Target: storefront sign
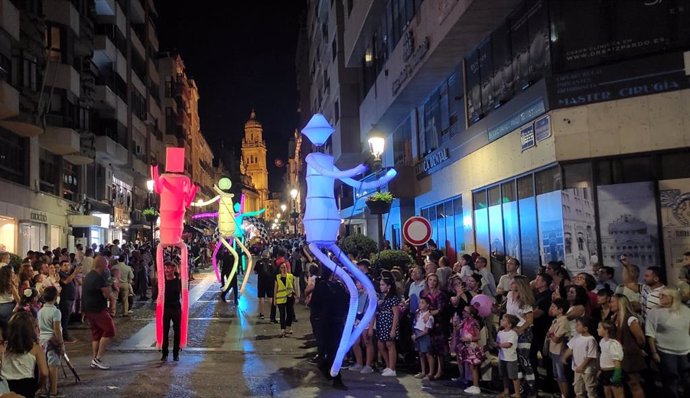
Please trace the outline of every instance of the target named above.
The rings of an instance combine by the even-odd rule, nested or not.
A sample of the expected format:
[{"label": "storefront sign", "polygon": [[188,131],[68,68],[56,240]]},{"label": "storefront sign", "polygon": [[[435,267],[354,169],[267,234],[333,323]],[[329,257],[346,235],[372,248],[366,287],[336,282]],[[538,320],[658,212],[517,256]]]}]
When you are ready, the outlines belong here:
[{"label": "storefront sign", "polygon": [[415,166],[415,172],[418,179],[427,176],[432,169],[443,163],[449,159],[449,153],[448,148],[443,148],[435,151],[424,157],[424,159]]},{"label": "storefront sign", "polygon": [[524,151],[535,146],[535,137],[534,126],[531,124],[520,130],[521,146],[521,151]]},{"label": "storefront sign", "polygon": [[536,120],[534,123],[534,135],[537,142],[542,141],[551,136],[550,114]]},{"label": "storefront sign", "polygon": [[538,100],[532,103],[520,111],[514,114],[500,124],[488,129],[488,137],[490,142],[495,140],[516,129],[528,122],[541,115],[546,111],[544,100],[540,98]]},{"label": "storefront sign", "polygon": [[48,218],[46,213],[40,212],[32,212],[34,211],[30,212],[30,220],[36,222],[46,223],[48,222]]},{"label": "storefront sign", "polygon": [[679,53],[667,53],[642,59],[637,59],[616,64],[597,67],[556,75],[548,79],[548,86],[550,106],[553,109],[627,98],[689,88],[690,84],[684,70],[683,54]]}]

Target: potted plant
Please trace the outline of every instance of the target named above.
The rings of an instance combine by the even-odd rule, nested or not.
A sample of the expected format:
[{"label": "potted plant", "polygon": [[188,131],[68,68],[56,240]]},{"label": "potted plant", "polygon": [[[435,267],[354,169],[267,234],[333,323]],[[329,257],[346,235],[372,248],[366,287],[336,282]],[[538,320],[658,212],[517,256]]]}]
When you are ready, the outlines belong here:
[{"label": "potted plant", "polygon": [[377,270],[383,269],[390,270],[395,266],[399,267],[406,273],[411,265],[415,262],[408,254],[400,250],[383,250],[371,259],[372,263]]},{"label": "potted plant", "polygon": [[367,197],[366,204],[369,209],[370,213],[375,215],[389,213],[393,199],[393,195],[389,192],[377,192]]},{"label": "potted plant", "polygon": [[159,215],[155,208],[147,208],[143,210],[143,214],[147,222],[154,222],[157,218]]},{"label": "potted plant", "polygon": [[356,258],[368,258],[371,253],[375,253],[377,250],[377,245],[374,240],[362,234],[353,234],[344,238],[341,247],[346,253]]}]

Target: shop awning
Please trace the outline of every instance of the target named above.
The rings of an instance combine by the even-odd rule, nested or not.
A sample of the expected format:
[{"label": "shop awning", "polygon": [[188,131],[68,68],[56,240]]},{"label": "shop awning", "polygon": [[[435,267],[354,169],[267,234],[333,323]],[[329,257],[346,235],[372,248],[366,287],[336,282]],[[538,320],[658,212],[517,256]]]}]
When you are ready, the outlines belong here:
[{"label": "shop awning", "polygon": [[68,215],[68,222],[71,227],[101,227],[101,220],[99,217],[90,215]]}]

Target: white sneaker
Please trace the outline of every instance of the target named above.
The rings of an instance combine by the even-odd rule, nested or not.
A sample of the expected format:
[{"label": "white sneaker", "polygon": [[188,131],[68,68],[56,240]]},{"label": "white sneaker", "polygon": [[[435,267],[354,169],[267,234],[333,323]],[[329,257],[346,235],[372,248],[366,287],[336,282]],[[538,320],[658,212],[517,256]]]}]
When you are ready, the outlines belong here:
[{"label": "white sneaker", "polygon": [[397,377],[397,374],[395,370],[389,369],[385,369],[383,373],[382,372],[382,376],[387,377]]},{"label": "white sneaker", "polygon": [[481,394],[481,390],[479,387],[475,386],[470,386],[464,390],[465,393],[475,395]]},{"label": "white sneaker", "polygon": [[386,367],[387,368],[385,368],[380,372],[381,374],[385,373],[385,372],[390,370],[390,369]]},{"label": "white sneaker", "polygon": [[361,368],[360,374],[370,374],[374,372],[373,368],[365,365],[362,369]]},{"label": "white sneaker", "polygon": [[358,364],[355,364],[349,367],[350,372],[351,371],[358,371],[358,372],[362,370],[363,368],[363,366]]},{"label": "white sneaker", "polygon": [[97,368],[103,370],[107,370],[111,367],[103,363],[100,359],[94,358],[91,363],[90,367],[93,368]]}]

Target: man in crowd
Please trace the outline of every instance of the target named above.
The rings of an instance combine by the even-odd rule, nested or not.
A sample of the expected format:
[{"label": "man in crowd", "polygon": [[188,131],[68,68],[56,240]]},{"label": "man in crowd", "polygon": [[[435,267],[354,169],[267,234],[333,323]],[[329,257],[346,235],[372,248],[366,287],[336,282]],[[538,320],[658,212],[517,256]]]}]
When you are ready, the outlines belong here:
[{"label": "man in crowd", "polygon": [[661,292],[665,287],[664,282],[663,270],[657,266],[651,266],[653,267],[648,267],[643,276],[644,285],[641,290],[641,314],[644,320],[651,309],[659,307]]},{"label": "man in crowd", "polygon": [[130,266],[126,264],[126,255],[121,255],[118,259],[118,263],[112,268],[119,270],[119,298],[122,302],[123,308],[122,316],[129,316],[132,312],[129,305],[129,300],[131,284],[134,278],[133,270]]},{"label": "man in crowd", "polygon": [[597,285],[595,289],[595,293],[603,289],[607,289],[614,292],[617,290],[617,285],[614,279],[615,272],[614,268],[607,266],[602,266],[596,275],[597,279]]},{"label": "man in crowd", "polygon": [[108,310],[108,302],[112,293],[111,287],[106,283],[105,274],[107,267],[107,259],[103,256],[99,255],[94,260],[94,269],[86,275],[83,285],[83,299],[82,310],[91,328],[92,340],[92,352],[93,356],[90,367],[105,370],[111,368],[102,361],[107,345],[115,335],[115,326],[112,318]]},{"label": "man in crowd", "polygon": [[476,273],[480,274],[482,278],[482,288],[483,294],[487,295],[491,297],[496,297],[496,283],[493,275],[487,267],[488,263],[486,258],[480,256],[475,260]]},{"label": "man in crowd", "polygon": [[513,281],[514,277],[518,274],[520,263],[516,258],[509,257],[506,263],[506,269],[507,273],[501,276],[498,283],[496,290],[498,295],[506,295],[509,290],[510,292],[510,285]]},{"label": "man in crowd", "polygon": [[61,261],[59,275],[60,279],[59,283],[61,288],[59,295],[60,298],[58,307],[61,313],[61,319],[62,333],[65,343],[71,343],[77,341],[71,338],[68,330],[68,326],[75,302],[77,290],[75,278],[81,271],[81,265],[73,268],[68,261]]}]

